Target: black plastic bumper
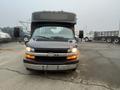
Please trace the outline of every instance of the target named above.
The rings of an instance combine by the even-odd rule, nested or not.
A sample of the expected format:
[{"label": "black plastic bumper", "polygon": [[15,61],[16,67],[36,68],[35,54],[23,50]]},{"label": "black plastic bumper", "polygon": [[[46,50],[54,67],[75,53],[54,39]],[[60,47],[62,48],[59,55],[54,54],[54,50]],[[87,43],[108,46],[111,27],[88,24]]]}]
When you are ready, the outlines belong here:
[{"label": "black plastic bumper", "polygon": [[24,59],[23,62],[25,63],[32,64],[45,65],[61,65],[72,64],[76,64],[80,61],[78,60],[73,61],[61,62],[40,62],[33,60],[28,59]]}]

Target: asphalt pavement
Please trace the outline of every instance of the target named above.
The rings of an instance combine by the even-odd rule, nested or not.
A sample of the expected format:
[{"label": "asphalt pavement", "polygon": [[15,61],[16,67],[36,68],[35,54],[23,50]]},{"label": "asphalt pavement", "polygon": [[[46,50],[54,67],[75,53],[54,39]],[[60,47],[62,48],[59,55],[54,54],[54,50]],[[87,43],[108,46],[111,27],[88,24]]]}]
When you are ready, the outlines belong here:
[{"label": "asphalt pavement", "polygon": [[15,43],[11,43],[1,44],[0,47],[0,90],[120,90],[120,45],[109,44],[103,43],[98,43],[92,42],[94,43],[84,42],[79,44],[80,54],[80,60],[79,65],[76,71],[72,72],[71,71],[65,72],[30,72],[26,70],[23,64],[23,60],[25,49],[25,45],[21,44],[17,42],[13,42]]}]

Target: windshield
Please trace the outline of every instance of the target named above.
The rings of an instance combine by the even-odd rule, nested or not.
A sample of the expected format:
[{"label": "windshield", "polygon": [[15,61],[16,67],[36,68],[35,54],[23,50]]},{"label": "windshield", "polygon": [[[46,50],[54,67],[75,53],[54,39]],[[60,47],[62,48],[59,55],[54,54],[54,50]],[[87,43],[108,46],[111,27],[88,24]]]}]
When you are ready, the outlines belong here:
[{"label": "windshield", "polygon": [[33,34],[32,38],[38,38],[44,40],[42,39],[53,40],[67,40],[75,38],[74,37],[73,31],[69,28],[56,26],[44,26],[46,27],[42,27],[36,28]]}]

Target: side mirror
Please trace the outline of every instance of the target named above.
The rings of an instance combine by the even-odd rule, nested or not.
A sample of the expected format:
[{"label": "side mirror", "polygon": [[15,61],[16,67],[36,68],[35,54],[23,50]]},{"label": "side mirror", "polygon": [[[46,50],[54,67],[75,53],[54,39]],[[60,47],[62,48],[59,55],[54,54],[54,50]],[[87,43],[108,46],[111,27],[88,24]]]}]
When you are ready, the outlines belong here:
[{"label": "side mirror", "polygon": [[84,38],[84,31],[79,31],[79,38],[82,38],[80,39]]},{"label": "side mirror", "polygon": [[25,45],[28,41],[29,43],[30,37],[28,36],[24,37],[23,39],[25,43]]}]

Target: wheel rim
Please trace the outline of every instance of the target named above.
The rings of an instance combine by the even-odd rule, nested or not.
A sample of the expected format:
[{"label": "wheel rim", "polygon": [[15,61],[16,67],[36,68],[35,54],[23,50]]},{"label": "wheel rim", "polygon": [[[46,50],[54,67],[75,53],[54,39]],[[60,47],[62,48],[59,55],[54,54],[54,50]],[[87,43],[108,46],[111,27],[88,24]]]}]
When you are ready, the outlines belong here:
[{"label": "wheel rim", "polygon": [[117,39],[115,39],[114,42],[117,43],[120,41]]}]

